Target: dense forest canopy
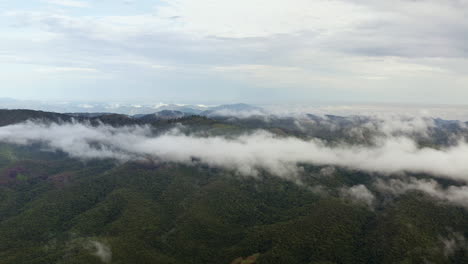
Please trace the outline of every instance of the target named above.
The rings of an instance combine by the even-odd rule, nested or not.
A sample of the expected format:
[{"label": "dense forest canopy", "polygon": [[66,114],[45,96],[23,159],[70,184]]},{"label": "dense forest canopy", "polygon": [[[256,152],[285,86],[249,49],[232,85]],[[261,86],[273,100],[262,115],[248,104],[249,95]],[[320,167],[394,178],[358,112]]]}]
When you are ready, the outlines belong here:
[{"label": "dense forest canopy", "polygon": [[177,115],[168,118],[168,113],[138,116],[62,114],[21,110],[1,110],[0,116],[0,263],[270,263],[468,263],[466,238],[468,227],[467,170],[463,162],[466,156],[464,139],[467,129],[463,123],[438,119],[404,118],[380,119],[373,117],[354,116],[350,117],[308,115],[297,117],[254,115],[240,118],[214,115]]}]

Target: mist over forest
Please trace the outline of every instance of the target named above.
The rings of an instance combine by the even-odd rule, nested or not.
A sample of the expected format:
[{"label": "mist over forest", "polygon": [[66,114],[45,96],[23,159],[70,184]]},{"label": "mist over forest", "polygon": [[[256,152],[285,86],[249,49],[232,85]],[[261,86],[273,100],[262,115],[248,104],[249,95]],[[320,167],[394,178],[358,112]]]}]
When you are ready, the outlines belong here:
[{"label": "mist over forest", "polygon": [[151,114],[126,115],[109,113],[60,113],[25,110],[0,110],[0,185],[2,196],[0,207],[0,258],[7,263],[317,263],[386,263],[405,262],[461,263],[467,260],[465,239],[467,227],[468,194],[468,154],[468,126],[464,121],[448,120],[422,115],[393,113],[368,115],[320,115],[307,113],[281,114],[246,104],[221,105],[198,113],[164,109]]},{"label": "mist over forest", "polygon": [[52,0],[0,1],[0,264],[399,264],[449,264],[468,263],[468,32],[468,0]]}]

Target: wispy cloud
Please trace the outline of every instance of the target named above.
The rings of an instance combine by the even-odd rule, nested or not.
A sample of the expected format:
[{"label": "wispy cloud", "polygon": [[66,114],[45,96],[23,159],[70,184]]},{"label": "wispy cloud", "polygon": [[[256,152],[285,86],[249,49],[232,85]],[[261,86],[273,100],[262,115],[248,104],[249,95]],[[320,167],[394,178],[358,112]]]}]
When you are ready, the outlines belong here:
[{"label": "wispy cloud", "polygon": [[63,6],[68,7],[81,7],[79,8],[85,7],[89,7],[90,5],[88,2],[75,0],[43,0],[43,2],[51,4]]},{"label": "wispy cloud", "polygon": [[37,68],[36,70],[37,72],[46,73],[95,73],[99,72],[97,69],[93,68],[73,67],[43,67],[41,68]]},{"label": "wispy cloud", "polygon": [[111,248],[108,244],[94,240],[90,240],[85,244],[85,248],[89,249],[93,255],[97,257],[104,263],[111,263],[112,259],[112,252]]},{"label": "wispy cloud", "polygon": [[377,181],[376,185],[380,190],[390,192],[394,194],[399,195],[411,191],[418,191],[423,192],[432,197],[439,200],[449,202],[464,207],[468,207],[468,185],[456,186],[451,186],[445,187],[436,181],[432,179],[422,179],[410,178],[408,179],[399,179],[381,180]]}]

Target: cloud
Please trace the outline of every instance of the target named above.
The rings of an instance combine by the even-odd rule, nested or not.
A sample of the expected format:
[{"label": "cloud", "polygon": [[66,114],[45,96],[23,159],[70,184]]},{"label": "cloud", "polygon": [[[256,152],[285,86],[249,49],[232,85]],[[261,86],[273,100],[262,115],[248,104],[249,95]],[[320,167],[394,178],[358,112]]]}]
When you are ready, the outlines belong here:
[{"label": "cloud", "polygon": [[372,208],[375,198],[374,194],[365,186],[361,184],[362,185],[356,185],[349,188],[342,188],[341,192],[344,197],[349,198],[358,202],[361,202]]},{"label": "cloud", "polygon": [[251,1],[247,0],[231,1],[227,0],[213,1],[201,1],[195,2],[187,0],[175,0],[164,6],[158,7],[158,15],[162,17],[177,17],[174,28],[182,31],[211,36],[235,38],[262,37],[279,34],[291,34],[305,31],[324,32],[330,34],[347,29],[358,22],[367,20],[372,13],[366,11],[365,7],[342,1],[320,1],[294,0],[287,3],[280,0],[259,0]]},{"label": "cloud", "polygon": [[398,179],[382,180],[377,181],[376,185],[380,190],[392,193],[396,195],[400,195],[409,191],[421,191],[434,198],[468,208],[468,185],[456,186],[449,186],[445,187],[440,184],[436,181],[432,179],[417,179],[412,177],[405,180]]},{"label": "cloud", "polygon": [[228,78],[241,79],[248,79],[259,86],[266,87],[304,86],[304,84],[309,84],[315,82],[321,82],[326,83],[335,82],[332,77],[325,76],[318,74],[314,74],[306,69],[300,67],[265,65],[257,65],[247,64],[245,65],[240,65],[218,66],[213,67],[212,70],[217,73],[222,74]]},{"label": "cloud", "polygon": [[[7,11],[6,21],[16,27],[28,27],[28,34],[6,33],[4,44],[0,43],[0,50],[5,49],[8,54],[26,56],[36,64],[46,63],[49,67],[75,61],[82,62],[67,66],[96,68],[115,74],[108,82],[97,87],[122,85],[122,79],[141,79],[147,87],[131,86],[138,90],[137,94],[151,90],[160,97],[162,89],[157,91],[151,84],[157,82],[163,87],[186,89],[187,83],[174,83],[182,76],[201,81],[208,94],[216,94],[220,85],[231,91],[226,82],[236,88],[244,86],[257,92],[269,87],[268,95],[271,101],[303,101],[330,98],[334,100],[375,101],[462,102],[466,95],[468,53],[465,49],[468,35],[467,6],[463,1],[399,1],[393,5],[379,1],[334,1],[280,0],[203,1],[177,0],[164,2],[142,12],[128,14],[102,10],[79,14],[42,8]],[[170,69],[178,72],[168,80],[155,77],[155,72]],[[143,76],[140,64],[132,62],[142,60],[157,67]],[[186,90],[178,93],[181,100],[188,100]],[[241,93],[246,101],[253,101],[256,97]],[[23,38],[40,39],[40,45],[27,41]],[[222,84],[214,83],[213,79],[222,79]],[[107,99],[108,93],[102,93],[99,97]],[[67,82],[73,84],[77,80],[69,78]]]},{"label": "cloud", "polygon": [[104,263],[111,263],[112,259],[112,251],[110,246],[104,243],[94,240],[90,240],[86,242],[85,247],[86,249],[90,250],[93,255],[97,257]]},{"label": "cloud", "polygon": [[67,73],[97,73],[98,71],[97,69],[93,68],[89,68],[71,67],[44,67],[36,69],[37,72],[46,73],[60,73],[58,74]]},{"label": "cloud", "polygon": [[[96,126],[75,123],[57,124],[48,124],[28,122],[0,128],[0,141],[24,145],[40,142],[46,148],[63,151],[73,157],[89,159],[98,158],[109,158],[123,161],[141,159],[155,159],[174,162],[191,163],[197,160],[212,166],[234,170],[245,175],[257,175],[262,170],[286,179],[297,180],[301,172],[300,163],[308,163],[322,165],[340,166],[353,169],[384,174],[392,174],[404,172],[425,173],[438,177],[444,177],[467,182],[468,163],[465,161],[468,154],[468,144],[461,141],[452,146],[436,148],[420,147],[408,137],[384,137],[376,141],[375,145],[328,144],[316,138],[305,140],[293,137],[281,137],[262,131],[227,138],[220,136],[190,136],[176,130],[159,135],[154,135],[149,127],[139,126],[117,128],[104,125]],[[454,200],[463,192],[450,188],[449,193]]]},{"label": "cloud", "polygon": [[448,257],[454,255],[454,253],[458,250],[464,250],[468,249],[467,245],[466,240],[463,234],[458,232],[452,232],[449,236],[444,238],[440,238],[441,241],[443,245],[443,251],[445,256]]},{"label": "cloud", "polygon": [[[372,103],[364,104],[350,103],[346,104],[342,103],[318,103],[310,104],[283,105],[279,104],[273,105],[268,105],[264,107],[270,114],[281,116],[302,116],[308,113],[320,116],[332,115],[343,116],[368,116],[385,123],[382,125],[388,125],[391,123],[398,123],[405,122],[404,127],[418,126],[423,122],[427,122],[427,118],[439,118],[449,120],[453,120],[468,121],[468,107],[464,105],[418,104],[378,104]],[[432,126],[429,122],[422,126]],[[398,129],[397,125],[394,129]]]},{"label": "cloud", "polygon": [[89,3],[88,2],[73,0],[44,0],[42,1],[51,4],[63,6],[68,7],[89,7]]}]

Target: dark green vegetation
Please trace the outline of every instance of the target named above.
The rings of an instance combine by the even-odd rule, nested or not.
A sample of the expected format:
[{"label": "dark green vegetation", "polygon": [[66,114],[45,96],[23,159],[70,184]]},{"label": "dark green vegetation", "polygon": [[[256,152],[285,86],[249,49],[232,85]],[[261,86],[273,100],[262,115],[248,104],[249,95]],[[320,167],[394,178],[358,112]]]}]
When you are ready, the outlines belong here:
[{"label": "dark green vegetation", "polygon": [[[398,197],[390,197],[380,194],[377,205],[372,208],[363,203],[342,197],[340,189],[364,183],[371,190],[371,175],[339,168],[325,177],[318,166],[305,166],[305,184],[300,186],[264,173],[255,178],[239,176],[234,172],[208,167],[201,164],[189,165],[170,163],[142,162],[117,163],[111,160],[82,161],[71,159],[62,153],[43,152],[38,146],[20,147],[0,143],[0,264],[15,263],[43,264],[56,263],[204,263],[286,263],[290,264],[361,263],[468,263],[468,256],[464,239],[468,234],[468,213],[466,209],[435,200],[420,192],[410,192]],[[207,131],[211,134],[237,133],[250,129],[246,126],[200,117],[185,117],[177,120],[157,120],[151,123],[156,131],[167,129],[180,122],[193,131]],[[117,125],[141,122],[122,116],[107,115],[103,122]],[[284,129],[271,127],[272,132],[291,134]],[[98,257],[96,243],[105,248]],[[12,116],[3,124],[16,122]],[[50,116],[66,121],[67,116]],[[13,112],[21,117],[23,112]]]}]

